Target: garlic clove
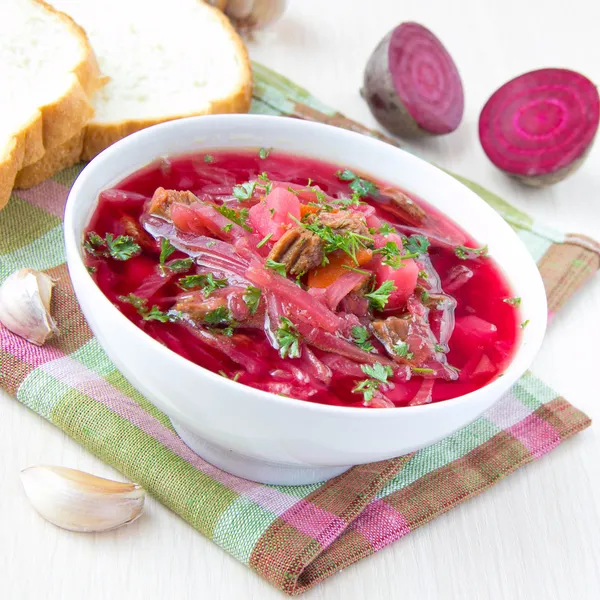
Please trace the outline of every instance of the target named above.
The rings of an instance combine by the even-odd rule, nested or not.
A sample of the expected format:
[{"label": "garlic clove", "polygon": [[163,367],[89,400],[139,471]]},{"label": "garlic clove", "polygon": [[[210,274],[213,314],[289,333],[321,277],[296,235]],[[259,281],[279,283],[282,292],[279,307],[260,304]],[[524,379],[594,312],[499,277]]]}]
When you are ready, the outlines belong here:
[{"label": "garlic clove", "polygon": [[26,268],[12,273],[0,287],[0,321],[7,329],[33,343],[41,346],[51,337],[59,332],[50,312],[50,302],[55,281],[45,273]]},{"label": "garlic clove", "polygon": [[289,0],[208,0],[212,5],[217,7],[221,10],[229,17],[236,28],[242,32],[250,32],[256,30],[262,29],[272,24],[282,16],[288,6]]},{"label": "garlic clove", "polygon": [[102,478],[80,471],[64,467],[50,466],[33,466],[21,472],[21,479],[27,496],[34,507],[41,516],[58,527],[77,532],[99,532],[111,530],[135,521],[142,514],[145,500],[145,491],[138,484],[122,483]]}]

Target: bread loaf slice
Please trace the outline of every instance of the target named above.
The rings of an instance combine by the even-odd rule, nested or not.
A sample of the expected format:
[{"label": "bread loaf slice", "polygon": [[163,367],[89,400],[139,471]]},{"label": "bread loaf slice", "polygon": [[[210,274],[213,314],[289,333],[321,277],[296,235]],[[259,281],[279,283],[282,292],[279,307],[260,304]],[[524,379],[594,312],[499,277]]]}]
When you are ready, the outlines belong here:
[{"label": "bread loaf slice", "polygon": [[[110,80],[93,98],[95,113],[85,129],[81,158],[88,161],[114,142],[136,131],[155,124],[183,117],[210,114],[248,112],[252,94],[252,72],[246,48],[227,18],[218,10],[199,0],[172,0],[168,3],[143,0],[103,0],[99,2],[83,2],[79,0],[50,0],[56,8],[67,13],[86,30],[103,71]],[[19,178],[20,185],[33,185],[51,169],[40,164]],[[77,161],[71,139],[63,149],[58,149],[64,162],[69,155],[72,165]]]},{"label": "bread loaf slice", "polygon": [[93,107],[89,98],[104,82],[85,32],[67,16],[40,0],[3,0],[0,12],[0,79],[3,83],[0,100],[0,209],[8,202],[17,173],[21,168],[41,160],[46,152],[58,147],[78,134],[93,114]]}]

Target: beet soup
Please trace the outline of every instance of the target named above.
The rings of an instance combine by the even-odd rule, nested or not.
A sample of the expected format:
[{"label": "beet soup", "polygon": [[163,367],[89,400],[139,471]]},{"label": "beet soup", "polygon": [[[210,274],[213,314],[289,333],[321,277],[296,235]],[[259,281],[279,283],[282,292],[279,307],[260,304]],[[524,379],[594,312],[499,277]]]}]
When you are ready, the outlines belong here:
[{"label": "beet soup", "polygon": [[102,193],[84,240],[87,268],[107,298],[139,328],[178,354],[207,369],[245,385],[303,401],[339,406],[378,408],[412,406],[451,399],[475,390],[502,375],[515,353],[519,336],[519,298],[514,298],[505,277],[482,245],[470,238],[460,227],[422,200],[344,167],[264,149],[171,157],[158,160]]}]

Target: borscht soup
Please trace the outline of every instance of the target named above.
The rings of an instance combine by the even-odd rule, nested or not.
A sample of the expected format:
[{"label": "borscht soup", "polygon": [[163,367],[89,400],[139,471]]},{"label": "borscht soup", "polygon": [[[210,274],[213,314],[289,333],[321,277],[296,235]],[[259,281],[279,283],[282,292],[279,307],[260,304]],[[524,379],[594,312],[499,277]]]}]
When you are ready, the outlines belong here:
[{"label": "borscht soup", "polygon": [[177,354],[215,373],[248,386],[303,401],[337,406],[375,408],[414,406],[451,399],[481,388],[504,373],[518,346],[520,326],[519,298],[514,298],[506,278],[488,253],[484,240],[474,240],[455,223],[421,199],[352,168],[267,149],[253,150],[216,150],[209,153],[162,158],[101,193],[83,242],[86,266],[103,293],[136,326]]}]

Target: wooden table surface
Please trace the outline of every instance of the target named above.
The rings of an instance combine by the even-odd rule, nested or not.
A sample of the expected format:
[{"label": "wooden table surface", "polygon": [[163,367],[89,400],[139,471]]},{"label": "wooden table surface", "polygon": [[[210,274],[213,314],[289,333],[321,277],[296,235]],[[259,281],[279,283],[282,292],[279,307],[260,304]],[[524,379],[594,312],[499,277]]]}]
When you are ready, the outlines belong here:
[{"label": "wooden table surface", "polygon": [[[346,114],[369,125],[375,124],[358,92],[366,59],[380,38],[395,24],[411,20],[425,24],[441,38],[459,65],[466,91],[466,114],[460,130],[446,137],[422,141],[413,147],[425,157],[481,183],[529,213],[562,230],[585,233],[600,239],[600,145],[595,147],[583,168],[572,178],[548,190],[526,189],[502,175],[486,159],[477,140],[477,117],[487,97],[506,80],[531,69],[557,65],[581,71],[593,80],[600,81],[599,0],[502,0],[424,0],[404,3],[398,0],[295,0],[285,18],[250,45],[252,57],[282,72]],[[600,438],[594,426],[550,454],[388,548],[333,577],[304,596],[307,600],[367,599],[475,600],[597,600],[600,596]],[[151,498],[145,516],[130,527],[100,535],[76,535],[48,525],[31,509],[21,489],[18,470],[40,463],[70,466],[110,477],[119,475],[17,401],[0,393],[0,597],[4,600],[189,599],[275,599],[283,596]],[[600,348],[600,277],[596,277],[553,321],[533,370],[591,417],[600,418],[598,353]]]}]

